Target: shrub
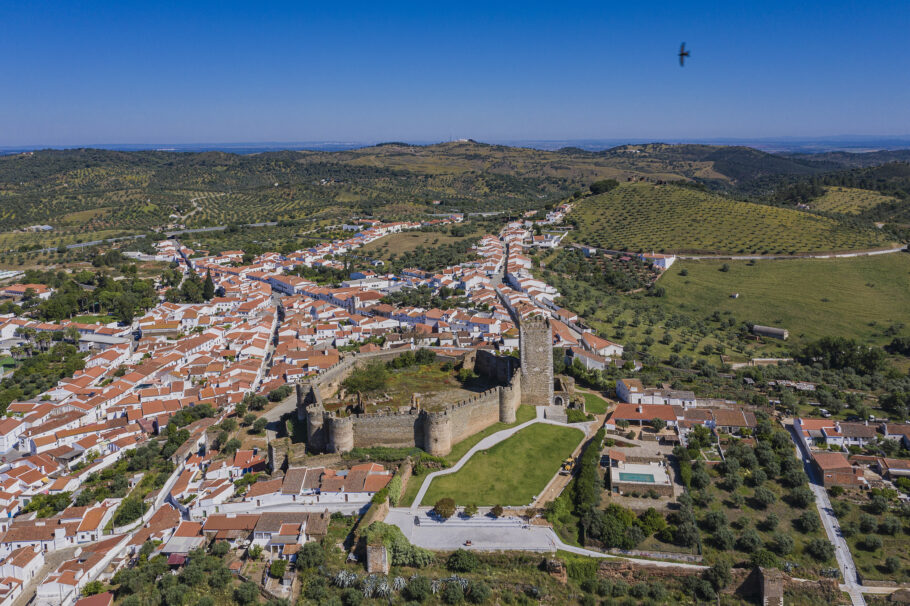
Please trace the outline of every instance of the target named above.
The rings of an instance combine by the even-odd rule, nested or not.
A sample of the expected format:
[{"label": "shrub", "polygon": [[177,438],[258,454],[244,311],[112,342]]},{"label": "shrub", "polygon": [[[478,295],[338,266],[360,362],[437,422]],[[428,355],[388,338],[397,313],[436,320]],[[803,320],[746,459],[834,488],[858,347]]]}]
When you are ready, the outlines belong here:
[{"label": "shrub", "polygon": [[875,535],[868,535],[862,539],[857,543],[860,548],[867,551],[876,551],[882,547],[882,539]]},{"label": "shrub", "polygon": [[211,550],[212,555],[219,557],[224,557],[229,552],[230,548],[229,544],[225,541],[217,541],[212,545]]},{"label": "shrub", "polygon": [[278,559],[273,561],[270,565],[269,570],[269,574],[274,578],[282,578],[286,571],[287,565],[287,561],[282,559]]},{"label": "shrub", "polygon": [[409,599],[418,602],[422,602],[430,598],[433,592],[430,581],[426,577],[420,576],[415,576],[409,580],[404,592]]},{"label": "shrub", "polygon": [[809,533],[817,531],[820,527],[820,522],[816,513],[812,511],[807,511],[802,514],[794,521],[794,525],[803,533]]},{"label": "shrub", "polygon": [[834,556],[835,548],[830,542],[825,539],[818,538],[814,538],[806,545],[805,549],[812,557],[821,562],[828,561]]},{"label": "shrub", "polygon": [[475,571],[480,563],[476,555],[469,551],[462,549],[458,549],[451,554],[447,560],[446,566],[450,571],[466,573]]},{"label": "shrub", "polygon": [[360,590],[353,588],[346,588],[341,595],[342,604],[345,606],[359,606],[363,600],[363,596]]},{"label": "shrub", "polygon": [[877,528],[878,524],[876,518],[868,514],[864,514],[860,517],[859,526],[861,532],[868,533],[874,532]]},{"label": "shrub", "polygon": [[722,589],[728,585],[731,581],[732,577],[729,563],[723,560],[716,563],[702,573],[702,578],[710,584],[715,591]]},{"label": "shrub", "polygon": [[878,532],[882,534],[894,536],[901,530],[901,523],[895,516],[889,515],[884,517],[878,527]]},{"label": "shrub", "polygon": [[759,487],[755,489],[754,498],[757,504],[763,509],[774,503],[776,500],[776,495],[770,490],[764,487]]},{"label": "shrub", "polygon": [[751,553],[761,547],[762,543],[761,539],[757,532],[753,529],[749,528],[743,532],[736,542],[736,548],[740,551],[747,553]]},{"label": "shrub", "polygon": [[433,510],[436,515],[445,520],[451,518],[454,514],[456,510],[456,505],[454,499],[446,497],[438,500],[434,506]]},{"label": "shrub", "polygon": [[459,582],[447,582],[442,592],[441,593],[442,601],[447,604],[457,604],[464,600],[464,592]]},{"label": "shrub", "polygon": [[765,549],[760,549],[750,555],[750,563],[755,567],[773,567],[777,565],[777,559],[771,552]]},{"label": "shrub", "polygon": [[492,590],[485,582],[476,580],[469,583],[466,595],[468,601],[474,604],[482,604],[488,602],[492,597]]},{"label": "shrub", "polygon": [[256,583],[248,581],[243,583],[234,589],[234,598],[239,604],[244,605],[252,604],[258,601],[259,593],[258,585]]},{"label": "shrub", "polygon": [[733,548],[735,543],[735,538],[733,532],[728,527],[724,526],[719,529],[713,536],[712,540],[717,548],[723,551],[727,551]]},{"label": "shrub", "polygon": [[789,554],[793,551],[794,545],[794,540],[790,535],[783,533],[775,533],[770,545],[772,550],[779,555],[784,556]]},{"label": "shrub", "polygon": [[885,561],[883,566],[886,572],[893,574],[898,572],[901,568],[901,564],[899,558],[893,556],[889,556]]},{"label": "shrub", "polygon": [[300,549],[297,556],[296,564],[299,569],[304,570],[315,568],[324,563],[325,559],[325,553],[321,545],[316,542],[306,542]]},{"label": "shrub", "polygon": [[790,503],[792,505],[799,508],[804,509],[810,505],[814,500],[814,495],[808,487],[804,486],[798,486],[790,491],[787,499]]},{"label": "shrub", "polygon": [[475,516],[478,512],[478,507],[474,504],[469,504],[464,507],[463,512],[466,516],[471,517]]},{"label": "shrub", "polygon": [[87,583],[82,589],[81,594],[86,597],[94,595],[103,592],[105,587],[103,582],[96,580]]},{"label": "shrub", "polygon": [[492,507],[491,512],[492,515],[497,518],[501,517],[503,515],[504,509],[502,506],[497,504]]}]

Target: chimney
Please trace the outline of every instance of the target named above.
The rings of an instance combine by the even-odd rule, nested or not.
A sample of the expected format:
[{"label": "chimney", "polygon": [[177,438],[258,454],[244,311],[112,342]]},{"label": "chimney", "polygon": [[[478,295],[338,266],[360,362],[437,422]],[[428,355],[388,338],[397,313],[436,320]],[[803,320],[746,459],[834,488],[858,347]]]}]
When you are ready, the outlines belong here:
[{"label": "chimney", "polygon": [[637,406],[637,411],[639,414],[643,413],[643,408],[641,404],[639,404],[638,408]]}]

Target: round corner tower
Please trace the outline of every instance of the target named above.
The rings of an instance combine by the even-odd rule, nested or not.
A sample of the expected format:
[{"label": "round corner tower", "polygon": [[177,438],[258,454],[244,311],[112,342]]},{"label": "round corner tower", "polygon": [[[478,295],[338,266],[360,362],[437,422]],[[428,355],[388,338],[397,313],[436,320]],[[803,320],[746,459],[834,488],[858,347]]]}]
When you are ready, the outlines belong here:
[{"label": "round corner tower", "polygon": [[354,425],[352,417],[340,417],[334,416],[330,418],[329,429],[328,451],[335,453],[341,453],[351,451],[354,446]]},{"label": "round corner tower", "polygon": [[451,418],[444,412],[427,413],[425,419],[425,449],[430,455],[439,456],[443,456],[451,453],[452,435]]},{"label": "round corner tower", "polygon": [[511,385],[504,387],[499,387],[499,422],[509,424],[515,423],[516,419],[516,410],[517,406],[520,402],[515,402],[518,389]]},{"label": "round corner tower", "polygon": [[553,386],[554,376],[552,350],[553,346],[552,329],[549,319],[540,317],[531,317],[520,321],[519,329],[521,370],[521,403],[536,406],[550,406],[553,402]]}]

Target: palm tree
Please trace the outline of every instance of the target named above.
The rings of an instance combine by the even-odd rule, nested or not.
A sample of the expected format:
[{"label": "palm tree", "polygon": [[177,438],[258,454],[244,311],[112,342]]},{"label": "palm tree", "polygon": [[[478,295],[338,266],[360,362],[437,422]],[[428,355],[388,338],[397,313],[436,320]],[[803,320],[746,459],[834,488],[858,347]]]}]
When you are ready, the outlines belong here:
[{"label": "palm tree", "polygon": [[79,329],[72,325],[70,325],[65,328],[64,334],[65,338],[73,343],[78,343],[80,338],[80,334]]},{"label": "palm tree", "polygon": [[36,340],[42,352],[47,350],[47,344],[51,342],[52,338],[51,334],[45,331],[39,332],[36,337]]}]

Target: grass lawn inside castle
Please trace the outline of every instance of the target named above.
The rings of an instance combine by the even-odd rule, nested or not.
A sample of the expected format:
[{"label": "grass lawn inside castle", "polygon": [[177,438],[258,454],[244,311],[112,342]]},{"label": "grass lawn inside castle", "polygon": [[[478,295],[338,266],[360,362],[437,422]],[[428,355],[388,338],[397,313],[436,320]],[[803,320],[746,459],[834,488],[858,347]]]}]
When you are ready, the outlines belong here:
[{"label": "grass lawn inside castle", "polygon": [[471,371],[449,363],[435,362],[424,364],[416,363],[399,368],[394,368],[394,363],[374,362],[353,372],[343,383],[343,387],[337,395],[340,402],[334,405],[328,403],[326,409],[339,408],[357,403],[359,392],[364,413],[375,413],[389,408],[410,407],[412,403],[412,395],[416,395],[417,402],[421,408],[431,411],[440,410],[445,407],[471,398],[499,384]]},{"label": "grass lawn inside castle", "polygon": [[558,471],[562,462],[568,457],[584,438],[584,433],[574,428],[537,423],[523,429],[514,435],[486,450],[475,453],[460,470],[455,473],[438,477],[433,480],[422,501],[422,505],[432,505],[442,497],[452,497],[458,505],[475,504],[479,506],[522,506],[530,504],[535,496],[540,494]]}]

